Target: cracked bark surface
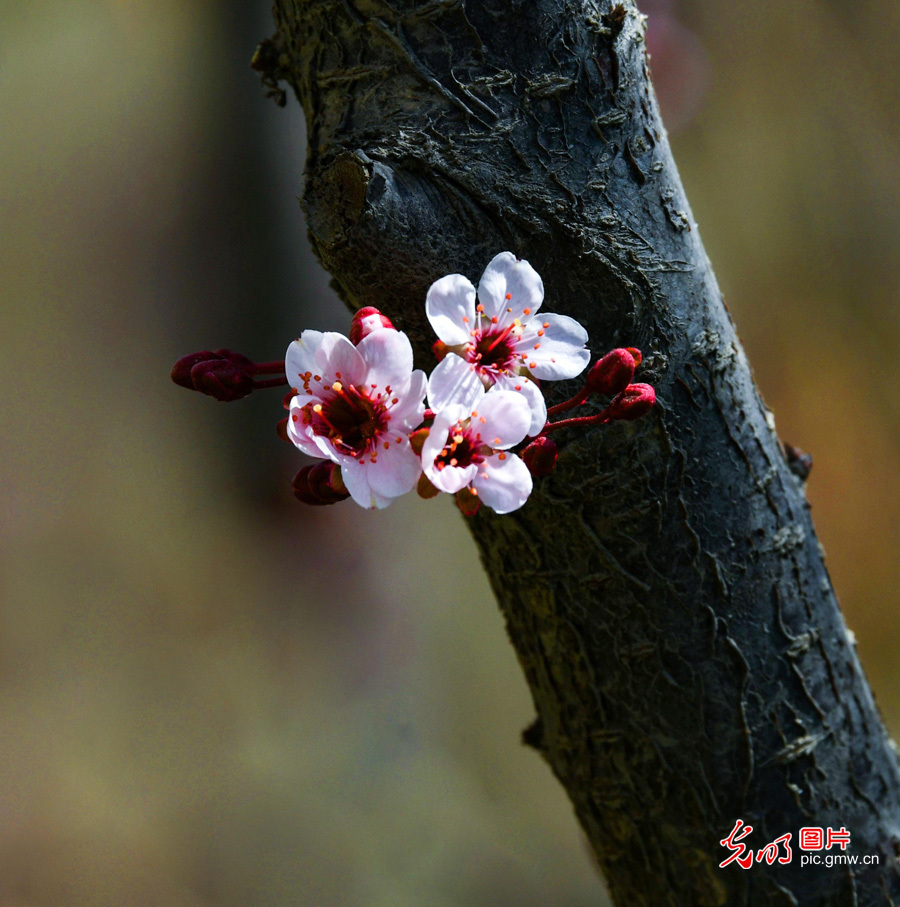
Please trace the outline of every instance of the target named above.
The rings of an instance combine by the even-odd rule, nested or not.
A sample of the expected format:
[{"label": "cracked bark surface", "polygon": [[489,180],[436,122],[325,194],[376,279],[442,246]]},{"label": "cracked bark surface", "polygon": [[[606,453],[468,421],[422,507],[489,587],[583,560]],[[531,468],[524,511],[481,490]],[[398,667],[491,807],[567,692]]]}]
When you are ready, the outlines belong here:
[{"label": "cracked bark surface", "polygon": [[[350,306],[375,305],[411,335],[420,367],[430,369],[432,335],[424,316],[424,296],[433,279],[458,270],[475,282],[492,255],[507,248],[532,263],[545,280],[547,310],[572,315],[587,327],[595,355],[615,346],[638,346],[646,356],[636,379],[654,384],[660,403],[648,418],[587,433],[561,432],[559,465],[522,510],[502,518],[483,511],[470,522],[539,715],[525,734],[563,784],[603,869],[613,898],[620,905],[900,904],[900,772],[838,608],[810,518],[802,480],[792,472],[758,393],[690,213],[650,86],[642,18],[634,5],[587,0],[275,0],[278,33],[256,60],[270,86],[282,79],[293,87],[307,115],[309,141],[304,202],[312,244]],[[800,867],[796,833],[804,826],[845,827],[853,834],[849,853],[880,856],[879,866]],[[729,852],[719,845],[739,817],[755,829],[747,842],[756,849],[792,831],[793,863],[718,868]],[[574,392],[575,382],[544,385],[551,405]]]}]

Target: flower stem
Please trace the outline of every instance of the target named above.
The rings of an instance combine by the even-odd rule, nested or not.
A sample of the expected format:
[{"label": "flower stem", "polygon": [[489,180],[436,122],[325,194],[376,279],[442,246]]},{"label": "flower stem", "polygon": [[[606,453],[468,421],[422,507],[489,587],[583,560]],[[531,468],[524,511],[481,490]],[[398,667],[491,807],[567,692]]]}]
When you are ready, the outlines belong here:
[{"label": "flower stem", "polygon": [[245,371],[252,375],[259,374],[271,374],[285,371],[285,363],[282,359],[281,361],[273,361],[261,363],[254,363],[250,366],[245,367]]},{"label": "flower stem", "polygon": [[547,412],[549,416],[554,416],[572,409],[584,403],[587,399],[590,393],[587,387],[583,387],[575,396],[568,400],[548,408]]},{"label": "flower stem", "polygon": [[609,421],[608,412],[608,408],[597,414],[591,416],[575,417],[563,420],[553,423],[547,423],[544,428],[537,437],[545,436],[554,431],[564,428],[600,424]]}]

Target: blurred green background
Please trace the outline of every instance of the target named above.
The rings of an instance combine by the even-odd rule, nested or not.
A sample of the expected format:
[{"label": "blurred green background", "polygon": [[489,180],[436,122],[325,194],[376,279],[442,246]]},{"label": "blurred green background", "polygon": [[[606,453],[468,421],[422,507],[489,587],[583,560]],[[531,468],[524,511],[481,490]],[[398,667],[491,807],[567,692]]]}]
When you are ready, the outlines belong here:
[{"label": "blurred green background", "polygon": [[[282,111],[266,99],[248,63],[257,41],[273,31],[267,4],[184,0],[7,0],[0,2],[0,375],[8,393],[0,415],[0,907],[51,905],[348,905],[456,907],[603,904],[602,887],[563,793],[537,756],[518,742],[534,710],[472,545],[449,501],[403,500],[378,515],[352,507],[304,508],[289,496],[290,477],[303,462],[272,430],[282,412],[278,393],[226,407],[168,383],[170,363],[191,350],[226,345],[259,359],[276,358],[301,328],[346,329],[349,321],[307,248],[301,211],[303,123],[295,101]],[[885,717],[897,733],[900,558],[898,321],[900,186],[897,60],[900,8],[893,0],[750,2],[646,3],[657,86],[695,215],[782,438],[816,457],[808,491],[833,578]]]}]

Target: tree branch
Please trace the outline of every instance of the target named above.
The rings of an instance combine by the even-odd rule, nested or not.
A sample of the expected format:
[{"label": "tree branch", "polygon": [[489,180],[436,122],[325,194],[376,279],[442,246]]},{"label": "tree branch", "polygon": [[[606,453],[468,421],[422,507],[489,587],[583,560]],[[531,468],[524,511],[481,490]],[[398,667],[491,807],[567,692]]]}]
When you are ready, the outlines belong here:
[{"label": "tree branch", "polygon": [[[482,510],[471,525],[539,713],[524,739],[539,750],[569,794],[619,905],[888,904],[900,901],[898,767],[835,601],[799,478],[791,471],[752,378],[693,222],[658,113],[647,70],[643,19],[631,3],[557,0],[275,0],[279,34],[269,49],[270,77],[288,79],[303,105],[310,129],[305,202],[312,244],[351,306],[375,305],[412,336],[421,367],[429,367],[431,338],[422,304],[431,281],[455,270],[475,280],[492,256],[505,248],[530,261],[544,278],[549,306],[586,324],[595,354],[614,346],[637,346],[646,354],[639,378],[655,385],[660,403],[646,419],[583,434],[561,431],[559,464],[520,512],[499,518]],[[739,817],[754,827],[754,848],[808,825],[850,829],[853,853],[880,855],[877,867],[800,867],[796,845],[792,864],[718,867],[728,852],[719,845]],[[562,384],[550,404],[571,397],[575,386]]]}]

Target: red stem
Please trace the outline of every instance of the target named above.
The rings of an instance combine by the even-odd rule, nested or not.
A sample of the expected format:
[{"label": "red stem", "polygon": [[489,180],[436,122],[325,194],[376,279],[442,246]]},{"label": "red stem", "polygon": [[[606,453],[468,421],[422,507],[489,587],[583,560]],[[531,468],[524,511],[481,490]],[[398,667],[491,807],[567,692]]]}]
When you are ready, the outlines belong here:
[{"label": "red stem", "polygon": [[273,361],[261,363],[255,363],[251,366],[245,366],[244,370],[252,375],[259,374],[268,374],[281,372],[285,372],[285,362],[283,361]]},{"label": "red stem", "polygon": [[254,389],[262,389],[286,385],[288,383],[286,377],[282,377],[265,380],[254,380],[253,385]]},{"label": "red stem", "polygon": [[554,431],[564,428],[596,424],[601,424],[609,420],[608,417],[609,407],[598,414],[590,416],[578,417],[563,420],[553,423],[547,423],[544,428],[537,437],[545,436]]},{"label": "red stem", "polygon": [[561,403],[548,408],[547,412],[549,416],[554,416],[572,409],[579,405],[583,404],[587,399],[591,392],[585,387],[570,399]]}]

